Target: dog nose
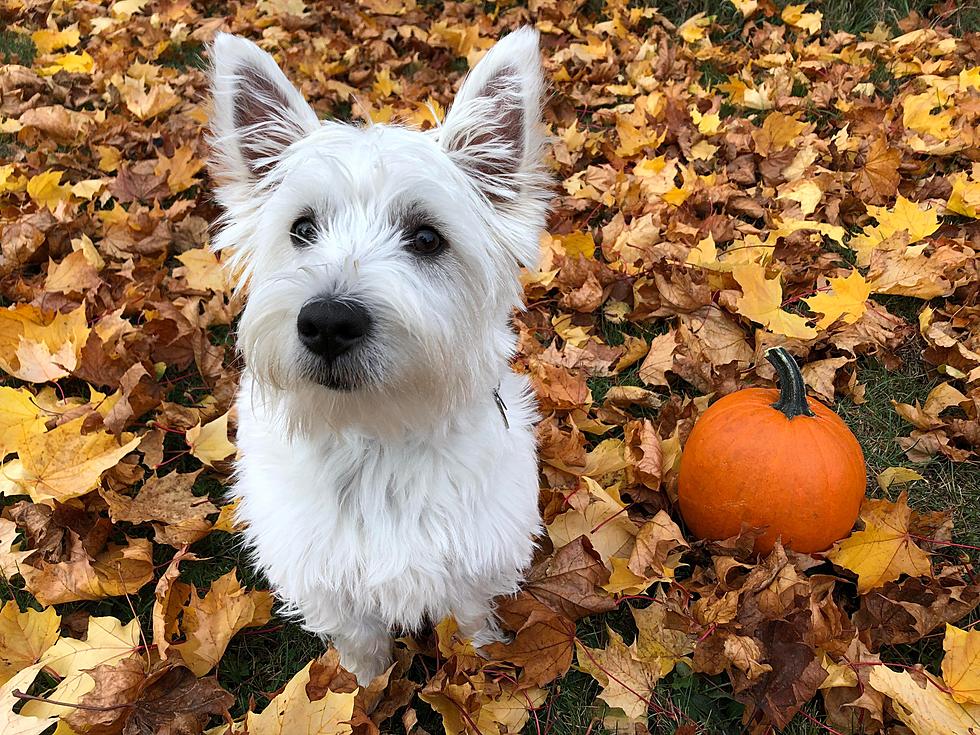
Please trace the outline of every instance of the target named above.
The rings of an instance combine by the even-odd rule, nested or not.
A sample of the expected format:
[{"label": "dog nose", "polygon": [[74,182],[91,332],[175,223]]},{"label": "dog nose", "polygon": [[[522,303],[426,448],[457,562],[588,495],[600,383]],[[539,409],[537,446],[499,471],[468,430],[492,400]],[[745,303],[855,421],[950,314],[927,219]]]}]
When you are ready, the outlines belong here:
[{"label": "dog nose", "polygon": [[356,303],[326,299],[320,299],[305,304],[300,310],[297,321],[297,328],[300,340],[307,349],[319,356],[329,360],[336,358],[353,347],[367,335],[371,325],[370,316],[364,307]]}]

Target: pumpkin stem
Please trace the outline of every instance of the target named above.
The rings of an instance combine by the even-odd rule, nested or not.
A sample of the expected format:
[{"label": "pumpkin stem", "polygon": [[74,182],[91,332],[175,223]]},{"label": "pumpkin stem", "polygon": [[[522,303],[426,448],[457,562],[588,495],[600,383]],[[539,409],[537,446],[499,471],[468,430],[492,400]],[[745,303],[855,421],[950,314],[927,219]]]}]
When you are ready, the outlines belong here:
[{"label": "pumpkin stem", "polygon": [[775,347],[765,351],[765,357],[776,370],[780,392],[780,399],[771,405],[781,412],[789,419],[802,415],[811,417],[815,415],[808,405],[806,398],[806,390],[802,374],[795,360],[789,352],[783,347]]}]

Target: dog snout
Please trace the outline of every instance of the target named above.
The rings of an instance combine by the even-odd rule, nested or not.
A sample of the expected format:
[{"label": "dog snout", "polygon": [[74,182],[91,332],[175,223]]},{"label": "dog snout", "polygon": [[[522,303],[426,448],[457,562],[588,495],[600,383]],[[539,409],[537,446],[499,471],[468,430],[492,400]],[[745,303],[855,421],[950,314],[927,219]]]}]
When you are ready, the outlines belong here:
[{"label": "dog snout", "polygon": [[297,329],[301,343],[313,353],[327,360],[335,359],[355,346],[367,336],[371,326],[371,318],[365,307],[355,302],[341,301],[330,299],[318,299],[305,304],[300,311],[297,320]]}]

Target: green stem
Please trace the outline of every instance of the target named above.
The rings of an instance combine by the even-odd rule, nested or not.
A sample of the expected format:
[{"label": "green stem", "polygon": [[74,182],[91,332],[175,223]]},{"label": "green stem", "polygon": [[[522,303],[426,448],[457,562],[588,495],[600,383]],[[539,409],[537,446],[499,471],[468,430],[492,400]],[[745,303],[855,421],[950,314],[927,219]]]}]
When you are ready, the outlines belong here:
[{"label": "green stem", "polygon": [[802,415],[811,417],[815,415],[809,407],[807,402],[805,385],[802,374],[795,360],[789,352],[783,347],[774,347],[766,351],[765,357],[776,370],[780,392],[780,399],[771,405],[780,411],[789,419]]}]

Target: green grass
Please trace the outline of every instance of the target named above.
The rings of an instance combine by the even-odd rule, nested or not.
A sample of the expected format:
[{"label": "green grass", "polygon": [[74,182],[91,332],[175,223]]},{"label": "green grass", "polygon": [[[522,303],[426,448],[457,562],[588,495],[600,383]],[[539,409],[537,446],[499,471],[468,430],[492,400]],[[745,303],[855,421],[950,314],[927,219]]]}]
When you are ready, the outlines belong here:
[{"label": "green grass", "polygon": [[[936,16],[931,9],[939,4],[932,0],[871,0],[867,2],[851,0],[811,0],[808,4],[807,11],[819,11],[823,13],[823,28],[844,31],[855,34],[870,32],[881,21],[898,30],[898,21],[908,16],[910,12],[917,12],[934,24],[941,25],[958,34],[977,30],[980,26],[980,3],[970,1],[962,3],[948,14]],[[675,25],[679,25],[698,12],[717,17],[718,21],[738,34],[742,23],[742,16],[729,0],[667,0],[661,3],[648,0],[641,4],[654,6]],[[778,9],[796,3],[785,0],[774,0]]]},{"label": "green grass", "polygon": [[0,61],[4,64],[19,64],[27,67],[32,64],[36,54],[36,48],[29,35],[6,30],[0,30]]}]

